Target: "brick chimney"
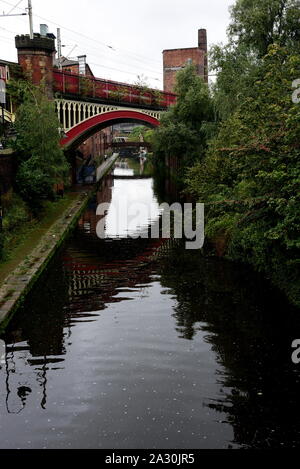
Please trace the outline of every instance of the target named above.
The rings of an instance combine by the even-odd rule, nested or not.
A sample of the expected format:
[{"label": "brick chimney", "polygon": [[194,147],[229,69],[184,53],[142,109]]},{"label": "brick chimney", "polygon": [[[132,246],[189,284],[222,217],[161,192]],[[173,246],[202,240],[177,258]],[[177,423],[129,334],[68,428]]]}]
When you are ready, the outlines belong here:
[{"label": "brick chimney", "polygon": [[208,54],[207,35],[207,30],[205,29],[199,29],[198,32],[198,45],[199,49],[203,51],[205,55],[204,58],[204,78],[207,83],[208,81]]},{"label": "brick chimney", "polygon": [[207,33],[206,29],[200,29],[198,32],[198,46],[190,48],[169,49],[163,51],[163,60],[164,82],[164,90],[167,92],[173,92],[178,71],[185,67],[187,63],[191,63],[195,65],[198,75],[202,77],[207,83],[208,79],[208,68],[207,45]]}]

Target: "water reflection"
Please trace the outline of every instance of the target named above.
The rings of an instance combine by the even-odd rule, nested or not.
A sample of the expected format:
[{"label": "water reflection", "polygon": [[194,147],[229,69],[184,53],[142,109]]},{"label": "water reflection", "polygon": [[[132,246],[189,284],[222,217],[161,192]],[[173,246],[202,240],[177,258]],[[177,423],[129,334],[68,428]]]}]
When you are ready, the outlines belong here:
[{"label": "water reflection", "polygon": [[56,267],[53,271],[51,268],[44,279],[48,283],[46,288],[41,284],[33,291],[33,300],[30,304],[29,313],[25,305],[21,307],[19,312],[4,335],[4,339],[6,343],[6,353],[5,364],[0,371],[1,379],[1,396],[6,395],[6,408],[8,413],[18,413],[22,411],[26,404],[28,397],[34,389],[36,397],[42,408],[46,408],[47,394],[47,371],[52,368],[56,369],[60,363],[64,361],[63,356],[66,352],[64,341],[65,337],[64,328],[65,322],[64,305],[67,295],[66,284],[62,269]]},{"label": "water reflection", "polygon": [[134,169],[131,169],[127,161],[121,161],[116,163],[115,168],[113,172],[114,177],[124,177],[122,176],[130,177],[134,176]]},{"label": "water reflection", "polygon": [[148,226],[152,223],[158,222],[161,213],[157,200],[153,198],[153,183],[152,179],[132,180],[130,184],[125,180],[119,179],[115,179],[114,184],[114,192],[111,204],[111,209],[106,217],[105,230],[105,237],[110,238],[134,236],[144,230],[148,230]]},{"label": "water reflection", "polygon": [[[176,248],[161,265],[162,284],[177,298],[177,304],[174,315],[177,323],[177,331],[180,337],[192,340],[200,329],[206,332],[205,340],[212,344],[219,366],[217,377],[221,397],[217,399],[206,399],[204,405],[222,415],[226,414],[226,421],[232,425],[234,432],[234,443],[250,448],[299,447],[300,423],[297,400],[300,390],[300,369],[291,363],[291,345],[293,338],[300,330],[300,322],[299,311],[288,305],[283,295],[272,288],[267,282],[240,266],[213,259],[195,259],[191,253]],[[178,277],[184,281],[178,283]]]},{"label": "water reflection", "polygon": [[[6,360],[0,371],[1,381],[0,419],[1,447],[101,448],[172,448],[285,447],[299,446],[300,424],[298,409],[298,397],[300,390],[300,371],[290,360],[290,344],[300,330],[299,312],[290,307],[283,298],[264,281],[240,266],[186,251],[180,241],[170,240],[132,239],[125,237],[98,240],[97,225],[101,219],[95,213],[100,202],[113,203],[115,197],[134,190],[137,197],[157,206],[158,202],[146,180],[126,180],[109,177],[84,214],[73,237],[53,261],[13,320],[2,338],[6,344]],[[152,216],[156,219],[159,213],[154,210]],[[154,220],[144,220],[148,226]],[[141,183],[145,184],[141,195]]]}]

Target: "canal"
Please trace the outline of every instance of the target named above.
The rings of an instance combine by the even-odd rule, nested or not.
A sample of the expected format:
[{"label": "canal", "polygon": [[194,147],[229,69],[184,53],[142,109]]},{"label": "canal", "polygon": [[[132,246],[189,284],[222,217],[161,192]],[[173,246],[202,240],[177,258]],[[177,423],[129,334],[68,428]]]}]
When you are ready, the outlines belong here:
[{"label": "canal", "polygon": [[[282,295],[261,278],[244,267],[198,252],[186,250],[184,242],[177,240],[134,238],[132,234],[144,231],[160,218],[159,203],[163,201],[157,182],[150,176],[141,176],[128,168],[120,167],[102,183],[102,187],[83,215],[75,231],[28,296],[1,338],[6,343],[6,355],[2,360],[0,372],[0,448],[103,448],[107,449],[158,448],[186,449],[197,448],[271,448],[300,446],[300,417],[299,413],[300,367],[291,362],[291,342],[300,336],[299,311],[289,305]],[[149,207],[149,216],[132,226],[129,234],[122,221],[114,216],[113,207],[124,197],[131,202],[141,202]],[[101,215],[96,215],[97,207],[103,202],[111,204],[105,219],[105,237],[100,240],[97,234]]]}]

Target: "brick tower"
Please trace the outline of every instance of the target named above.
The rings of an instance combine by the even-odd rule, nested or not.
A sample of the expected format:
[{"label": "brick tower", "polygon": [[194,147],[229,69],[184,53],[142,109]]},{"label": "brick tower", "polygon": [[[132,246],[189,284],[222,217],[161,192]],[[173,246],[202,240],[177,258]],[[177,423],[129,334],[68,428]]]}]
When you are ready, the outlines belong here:
[{"label": "brick tower", "polygon": [[53,97],[53,64],[55,53],[55,36],[52,34],[40,35],[42,34],[35,34],[32,40],[29,35],[16,36],[15,41],[18,54],[18,61],[25,75],[32,83],[37,84],[44,83],[47,93],[50,98]]},{"label": "brick tower", "polygon": [[208,70],[207,47],[207,33],[206,29],[200,29],[198,32],[198,47],[190,48],[183,48],[167,50],[163,51],[164,84],[164,91],[169,92],[173,92],[176,81],[176,73],[180,70],[188,63],[192,63],[196,66],[198,74],[203,77],[206,82],[208,81]]}]

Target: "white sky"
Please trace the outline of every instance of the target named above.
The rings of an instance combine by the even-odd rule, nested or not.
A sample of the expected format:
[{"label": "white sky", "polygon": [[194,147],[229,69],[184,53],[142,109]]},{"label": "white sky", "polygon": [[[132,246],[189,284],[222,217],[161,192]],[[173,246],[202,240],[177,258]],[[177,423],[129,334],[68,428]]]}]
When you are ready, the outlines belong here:
[{"label": "white sky", "polygon": [[[207,28],[209,45],[226,41],[226,31],[229,21],[228,7],[233,4],[235,0],[65,0],[32,0],[34,16],[34,31],[39,33],[39,23],[47,23],[50,31],[56,34],[56,28],[61,25],[62,43],[67,45],[63,50],[63,55],[74,57],[86,53],[88,62],[97,77],[132,83],[137,82],[137,74],[147,78],[147,82],[153,87],[162,88],[162,50],[167,49],[197,46],[197,31],[201,28]],[[28,17],[0,17],[0,58],[17,62],[17,56],[14,44],[15,34],[29,33]],[[22,13],[27,5],[27,0],[0,0],[0,13],[8,13],[14,6],[18,5],[13,13]],[[70,55],[71,50],[77,46]]]}]

